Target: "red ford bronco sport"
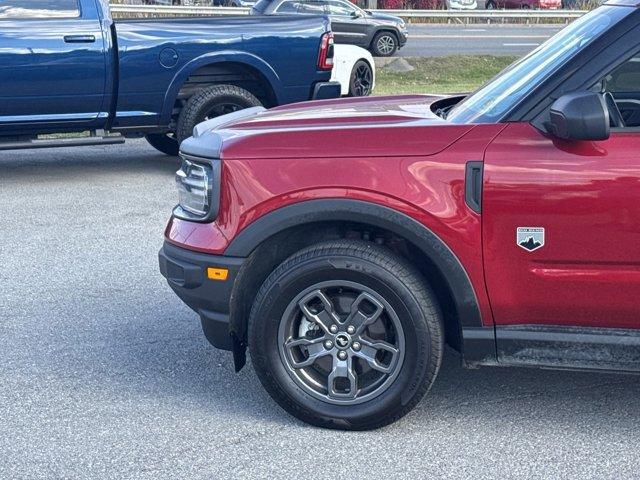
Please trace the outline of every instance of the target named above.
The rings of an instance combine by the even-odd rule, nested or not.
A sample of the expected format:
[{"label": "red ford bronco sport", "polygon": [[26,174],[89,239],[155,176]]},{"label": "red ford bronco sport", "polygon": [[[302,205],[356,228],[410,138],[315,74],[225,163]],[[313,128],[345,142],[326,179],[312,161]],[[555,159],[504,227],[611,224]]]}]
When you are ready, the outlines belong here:
[{"label": "red ford bronco sport", "polygon": [[237,370],[244,365],[247,346],[257,375],[273,398],[290,413],[317,426],[363,430],[388,424],[410,411],[433,383],[442,361],[445,342],[460,353],[466,366],[530,366],[640,372],[640,12],[636,0],[623,0],[605,5],[580,19],[469,97],[402,96],[311,102],[267,110],[257,107],[202,123],[182,145],[183,164],[176,177],[181,199],[167,227],[159,267],[175,292],[200,316],[205,335],[215,347],[233,351]]}]

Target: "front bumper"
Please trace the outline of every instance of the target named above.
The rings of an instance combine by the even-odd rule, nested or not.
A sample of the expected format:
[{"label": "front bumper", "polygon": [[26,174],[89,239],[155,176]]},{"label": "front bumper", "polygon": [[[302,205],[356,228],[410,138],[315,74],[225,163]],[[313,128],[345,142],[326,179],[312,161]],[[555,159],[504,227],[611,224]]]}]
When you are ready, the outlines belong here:
[{"label": "front bumper", "polygon": [[334,81],[327,82],[319,82],[315,84],[312,96],[312,100],[322,100],[338,98],[341,96],[341,83]]},{"label": "front bumper", "polygon": [[[159,261],[160,271],[176,294],[191,308],[199,314],[205,335],[211,344],[220,349],[227,350],[234,350],[234,341],[229,328],[230,322],[230,304],[233,287],[239,271],[245,260],[244,258],[230,257],[204,254],[181,248],[165,242],[159,253]],[[223,268],[228,270],[228,277],[224,280],[212,280],[207,277],[207,268]]]},{"label": "front bumper", "polygon": [[404,30],[400,30],[399,33],[399,48],[402,48],[407,42],[409,34],[408,29],[405,28]]}]

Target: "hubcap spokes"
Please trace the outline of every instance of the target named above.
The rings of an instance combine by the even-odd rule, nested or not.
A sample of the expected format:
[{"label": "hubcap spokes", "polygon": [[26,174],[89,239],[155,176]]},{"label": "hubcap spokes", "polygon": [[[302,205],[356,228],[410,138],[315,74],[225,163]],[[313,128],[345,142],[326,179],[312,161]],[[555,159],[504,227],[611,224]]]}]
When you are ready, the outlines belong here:
[{"label": "hubcap spokes", "polygon": [[399,319],[391,307],[378,295],[362,286],[348,282],[338,284],[325,282],[309,290],[291,303],[284,316],[279,330],[280,352],[289,373],[303,389],[314,396],[330,403],[360,403],[380,394],[388,388],[397,375],[403,361],[404,336]]},{"label": "hubcap spokes", "polygon": [[386,55],[386,54],[390,54],[393,50],[395,43],[394,39],[388,36],[382,36],[378,41],[378,50],[382,53]]},{"label": "hubcap spokes", "polygon": [[370,93],[371,85],[371,72],[369,68],[364,65],[360,65],[356,71],[354,84],[355,90],[357,96],[365,96]]}]

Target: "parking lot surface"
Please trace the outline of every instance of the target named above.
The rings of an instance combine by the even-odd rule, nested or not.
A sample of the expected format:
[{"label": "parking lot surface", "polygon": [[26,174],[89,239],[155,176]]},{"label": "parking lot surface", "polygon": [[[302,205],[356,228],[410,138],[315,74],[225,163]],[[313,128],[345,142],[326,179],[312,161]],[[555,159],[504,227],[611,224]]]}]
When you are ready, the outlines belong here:
[{"label": "parking lot surface", "polygon": [[122,146],[0,153],[0,435],[0,478],[475,478],[638,478],[640,455],[640,382],[632,376],[517,369],[462,370],[456,357],[450,354],[432,391],[412,413],[391,427],[372,432],[348,433],[312,428],[286,415],[263,391],[250,366],[235,375],[230,354],[209,347],[194,314],[172,293],[158,272],[156,254],[162,242],[162,230],[175,200],[173,176],[178,160],[159,155],[140,140]]}]

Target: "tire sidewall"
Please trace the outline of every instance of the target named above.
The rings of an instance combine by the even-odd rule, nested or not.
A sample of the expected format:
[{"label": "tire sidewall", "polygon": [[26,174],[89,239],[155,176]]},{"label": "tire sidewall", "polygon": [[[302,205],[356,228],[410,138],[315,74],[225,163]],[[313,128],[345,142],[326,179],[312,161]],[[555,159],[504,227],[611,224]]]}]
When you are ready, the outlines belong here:
[{"label": "tire sidewall", "polygon": [[[267,389],[282,406],[293,414],[307,421],[325,426],[364,428],[373,423],[380,423],[381,416],[393,419],[404,409],[420,391],[427,373],[432,350],[428,326],[419,303],[408,287],[391,272],[370,261],[348,256],[333,256],[329,258],[318,258],[310,260],[285,271],[272,282],[270,287],[255,306],[257,310],[252,316],[260,312],[260,321],[252,322],[254,330],[249,332],[253,364]],[[300,388],[287,371],[281,359],[278,347],[278,328],[285,310],[293,298],[305,289],[326,279],[355,281],[372,289],[384,297],[396,312],[403,328],[405,337],[404,361],[398,376],[385,392],[370,400],[356,405],[338,405],[324,402],[310,395]]]},{"label": "tire sidewall", "polygon": [[231,103],[236,104],[243,109],[262,105],[260,101],[251,93],[239,87],[231,85],[217,85],[205,89],[194,94],[189,100],[182,111],[179,118],[177,132],[177,136],[180,142],[191,136],[194,127],[203,121],[206,114],[212,110],[217,104]]}]

